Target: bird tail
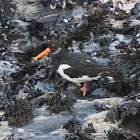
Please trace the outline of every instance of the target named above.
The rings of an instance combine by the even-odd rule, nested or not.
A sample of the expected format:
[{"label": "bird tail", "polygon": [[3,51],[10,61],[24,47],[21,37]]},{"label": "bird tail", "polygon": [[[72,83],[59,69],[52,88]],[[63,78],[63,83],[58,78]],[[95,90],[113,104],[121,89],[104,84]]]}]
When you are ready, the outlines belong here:
[{"label": "bird tail", "polygon": [[103,78],[108,77],[112,77],[117,80],[118,79],[122,79],[122,74],[117,70],[113,68],[107,67],[103,67],[102,70],[102,76]]}]

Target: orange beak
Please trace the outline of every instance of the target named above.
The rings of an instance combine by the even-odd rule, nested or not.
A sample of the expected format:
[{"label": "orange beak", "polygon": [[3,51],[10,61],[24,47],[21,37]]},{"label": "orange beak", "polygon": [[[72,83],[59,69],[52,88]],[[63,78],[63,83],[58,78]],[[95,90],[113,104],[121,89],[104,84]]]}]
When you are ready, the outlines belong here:
[{"label": "orange beak", "polygon": [[42,57],[51,51],[51,49],[49,48],[47,48],[39,54],[34,58],[36,60]]}]

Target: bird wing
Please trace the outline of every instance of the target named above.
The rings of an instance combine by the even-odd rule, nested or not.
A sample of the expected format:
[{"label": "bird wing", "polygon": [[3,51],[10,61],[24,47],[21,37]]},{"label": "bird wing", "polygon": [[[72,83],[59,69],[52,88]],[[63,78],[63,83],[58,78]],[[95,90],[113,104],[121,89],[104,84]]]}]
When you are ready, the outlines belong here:
[{"label": "bird wing", "polygon": [[65,74],[70,76],[72,78],[78,78],[84,76],[92,77],[96,77],[99,74],[104,72],[107,68],[96,61],[91,57],[84,54],[80,54],[78,57],[76,52],[76,54],[72,53],[74,54],[71,54],[73,56],[68,55],[69,57],[68,56],[65,60],[64,58],[63,64],[67,64],[71,66],[72,67],[68,67],[70,68],[64,70],[64,72]]}]

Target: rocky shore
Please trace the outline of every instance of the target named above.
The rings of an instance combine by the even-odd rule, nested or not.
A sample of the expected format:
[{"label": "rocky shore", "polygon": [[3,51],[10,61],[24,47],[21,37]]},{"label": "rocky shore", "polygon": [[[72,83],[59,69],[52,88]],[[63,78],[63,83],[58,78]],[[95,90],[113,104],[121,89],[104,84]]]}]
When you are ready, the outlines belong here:
[{"label": "rocky shore", "polygon": [[[139,122],[140,106],[140,4],[139,0],[120,0],[122,1],[114,0],[109,1],[105,0],[19,0],[14,0],[10,1],[6,0],[1,0],[0,3],[0,88],[0,139],[3,140],[21,139],[26,140],[96,140],[140,140],[140,126]],[[54,69],[49,56],[36,61],[33,59],[40,51],[44,49],[40,44],[49,40],[57,40],[61,42],[69,52],[81,52],[86,53],[99,62],[111,68],[114,73],[108,77],[103,77],[97,81],[93,81],[88,83],[87,95],[84,97],[78,87],[62,78]]]}]

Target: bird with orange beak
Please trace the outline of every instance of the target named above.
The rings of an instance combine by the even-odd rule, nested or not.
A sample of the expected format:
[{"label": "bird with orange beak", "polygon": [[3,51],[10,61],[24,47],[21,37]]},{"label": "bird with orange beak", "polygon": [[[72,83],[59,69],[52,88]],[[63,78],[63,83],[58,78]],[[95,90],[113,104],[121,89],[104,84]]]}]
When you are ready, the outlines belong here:
[{"label": "bird with orange beak", "polygon": [[51,54],[52,63],[54,66],[56,70],[61,76],[67,80],[72,82],[80,86],[80,83],[83,83],[83,87],[81,89],[82,93],[83,91],[83,96],[87,95],[86,94],[86,84],[88,81],[97,80],[103,75],[107,72],[108,68],[104,66],[96,61],[90,56],[86,54],[82,53],[67,52],[61,43],[57,41],[50,41],[45,44],[46,49],[35,57],[34,59],[36,60],[40,58],[49,53]]}]

